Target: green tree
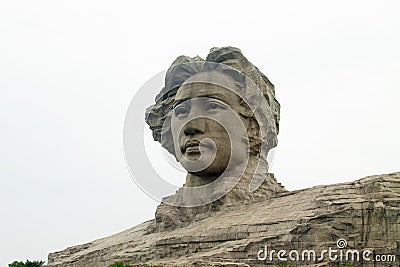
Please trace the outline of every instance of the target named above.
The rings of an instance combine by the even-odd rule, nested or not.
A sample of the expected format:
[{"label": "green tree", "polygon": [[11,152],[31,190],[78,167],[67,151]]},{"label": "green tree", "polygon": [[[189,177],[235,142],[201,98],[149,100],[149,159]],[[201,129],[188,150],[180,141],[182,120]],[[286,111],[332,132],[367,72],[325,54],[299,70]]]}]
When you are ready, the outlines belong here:
[{"label": "green tree", "polygon": [[25,263],[21,261],[15,261],[7,266],[11,267],[40,267],[46,262],[42,261],[32,261],[32,262],[28,260],[27,259]]},{"label": "green tree", "polygon": [[11,267],[25,267],[25,264],[22,262],[15,261],[7,266]]}]

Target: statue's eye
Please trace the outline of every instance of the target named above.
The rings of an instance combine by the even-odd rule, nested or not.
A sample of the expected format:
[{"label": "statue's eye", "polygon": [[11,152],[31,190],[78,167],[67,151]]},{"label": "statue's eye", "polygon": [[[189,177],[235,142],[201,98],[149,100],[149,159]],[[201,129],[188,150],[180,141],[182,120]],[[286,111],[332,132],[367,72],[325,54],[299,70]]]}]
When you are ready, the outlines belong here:
[{"label": "statue's eye", "polygon": [[207,101],[207,103],[205,105],[205,110],[208,112],[217,112],[219,110],[223,110],[227,108],[225,104],[223,102],[215,100],[211,100],[213,101]]},{"label": "statue's eye", "polygon": [[179,105],[174,108],[174,115],[179,118],[182,118],[188,115],[190,111],[190,110],[187,106],[181,105]]}]

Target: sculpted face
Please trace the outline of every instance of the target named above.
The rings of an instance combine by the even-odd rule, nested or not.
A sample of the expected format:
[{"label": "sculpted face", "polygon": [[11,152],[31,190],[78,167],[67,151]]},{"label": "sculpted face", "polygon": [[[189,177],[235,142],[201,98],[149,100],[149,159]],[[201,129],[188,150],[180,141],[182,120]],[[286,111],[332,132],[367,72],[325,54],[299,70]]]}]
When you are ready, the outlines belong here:
[{"label": "sculpted face", "polygon": [[[242,163],[247,154],[247,145],[244,139],[246,135],[246,129],[243,125],[242,121],[238,115],[241,108],[241,100],[239,96],[230,90],[216,84],[200,82],[190,82],[190,80],[182,85],[177,92],[171,121],[171,127],[177,159],[188,172],[201,176],[217,176],[224,172],[231,161],[232,167]],[[224,75],[223,79],[232,79],[230,76]]]},{"label": "sculpted face", "polygon": [[[227,203],[238,198],[247,199],[248,194],[258,189],[267,177],[269,151],[276,146],[279,123],[279,104],[276,100],[273,84],[235,48],[213,48],[205,59],[182,56],[177,58],[163,75],[157,76],[158,85],[162,88],[155,98],[155,103],[146,109],[145,119],[152,132],[154,140],[159,142],[184,168],[187,172],[183,186],[176,191],[174,195],[163,198],[163,202],[176,206],[187,207],[197,207],[220,200]],[[148,191],[163,189],[175,189],[175,185],[161,179],[162,187],[156,188],[152,185],[160,179],[159,175],[144,175]],[[129,138],[137,136],[132,127],[126,127],[130,132]],[[229,198],[221,199],[233,189],[235,189]],[[141,160],[131,160],[130,164],[141,162]],[[164,83],[161,87],[161,76],[164,76]],[[139,142],[136,147],[142,148],[143,144]],[[275,186],[271,192],[278,192]],[[124,142],[127,138],[128,134],[124,134]],[[145,83],[150,87],[154,83]]]}]

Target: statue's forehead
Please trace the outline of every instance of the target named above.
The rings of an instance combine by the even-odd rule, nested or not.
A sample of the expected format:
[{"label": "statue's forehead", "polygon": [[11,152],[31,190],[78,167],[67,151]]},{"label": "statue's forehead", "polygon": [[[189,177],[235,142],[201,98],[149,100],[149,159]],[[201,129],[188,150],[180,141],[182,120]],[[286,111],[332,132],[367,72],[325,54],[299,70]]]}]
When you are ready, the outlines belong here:
[{"label": "statue's forehead", "polygon": [[180,101],[196,97],[207,97],[216,98],[222,100],[227,100],[233,97],[237,98],[236,92],[239,88],[233,77],[221,72],[213,71],[195,74],[188,78],[180,87],[177,92],[176,101]]},{"label": "statue's forehead", "polygon": [[229,89],[223,86],[211,83],[197,82],[192,82],[188,83],[184,83],[179,89],[175,97],[175,102],[180,103],[190,99],[203,97],[219,99],[220,100],[230,104],[239,103],[240,99],[233,89]]},{"label": "statue's forehead", "polygon": [[209,72],[204,72],[195,74],[188,78],[183,84],[189,83],[200,82],[215,84],[230,88],[235,86],[235,79],[231,76],[225,73],[220,72],[216,71],[211,71]]}]

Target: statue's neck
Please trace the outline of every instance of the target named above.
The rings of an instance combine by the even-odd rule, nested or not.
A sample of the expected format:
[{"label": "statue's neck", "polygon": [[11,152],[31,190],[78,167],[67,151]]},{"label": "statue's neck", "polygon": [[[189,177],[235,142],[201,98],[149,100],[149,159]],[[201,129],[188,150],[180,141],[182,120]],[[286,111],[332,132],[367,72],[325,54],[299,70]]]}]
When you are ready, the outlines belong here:
[{"label": "statue's neck", "polygon": [[249,164],[250,162],[256,160],[252,158],[248,159],[250,160],[234,165],[231,170],[227,170],[222,174],[205,176],[203,175],[198,175],[194,173],[189,173],[187,174],[185,183],[184,187],[193,187],[202,186],[210,183],[219,178],[221,175],[225,177],[240,177],[242,176],[244,172],[249,172],[249,166],[253,164]]},{"label": "statue's neck", "polygon": [[183,186],[188,187],[195,187],[205,185],[210,183],[219,177],[217,176],[199,176],[195,174],[189,173],[188,173],[186,177],[185,185]]},{"label": "statue's neck", "polygon": [[[245,171],[239,182],[236,183],[233,188],[229,189],[230,183],[230,173],[227,173],[227,178],[224,183],[223,178],[221,183],[217,183],[216,187],[206,188],[198,194],[204,193],[207,194],[206,198],[224,191],[226,185],[229,190],[221,197],[210,203],[198,206],[186,207],[178,207],[167,204],[172,202],[165,201],[158,206],[156,213],[156,223],[152,231],[155,229],[158,231],[165,229],[172,229],[178,227],[182,227],[196,220],[199,220],[211,212],[216,212],[221,209],[223,205],[236,205],[239,203],[243,203],[258,200],[262,200],[274,197],[280,193],[287,191],[276,180],[273,175],[265,170],[261,169],[262,175],[259,186],[253,191],[249,191],[249,185],[255,178],[253,175],[258,165],[258,157],[250,157]],[[206,177],[188,173],[184,187],[193,187],[205,185],[214,181],[218,178],[212,176]],[[184,203],[188,203],[194,198],[191,191],[186,192],[181,187],[175,194],[164,199],[175,199]],[[243,167],[238,164],[237,167]],[[189,202],[185,201],[190,200]]]}]

